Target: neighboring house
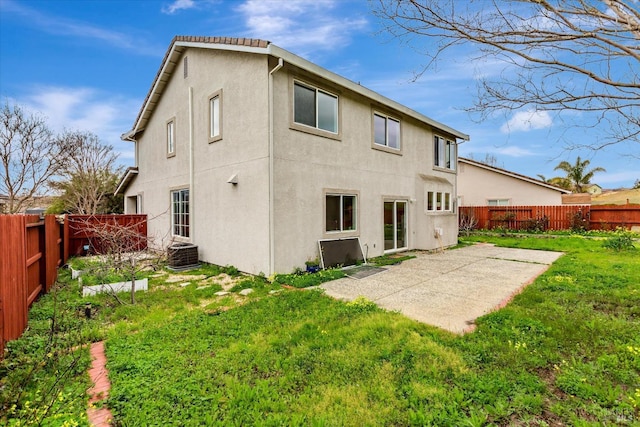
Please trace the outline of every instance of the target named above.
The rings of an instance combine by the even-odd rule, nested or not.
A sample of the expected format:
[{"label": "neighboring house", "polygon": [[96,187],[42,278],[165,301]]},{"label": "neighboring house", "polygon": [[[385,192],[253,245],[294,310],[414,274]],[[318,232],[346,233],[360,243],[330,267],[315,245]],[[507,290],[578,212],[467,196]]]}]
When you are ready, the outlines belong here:
[{"label": "neighboring house", "polygon": [[585,192],[590,194],[593,195],[598,195],[602,194],[602,188],[597,184],[590,184],[586,187]]},{"label": "neighboring house", "polygon": [[570,193],[570,191],[542,181],[466,158],[458,158],[458,195],[461,206],[504,206],[527,205],[533,206],[552,205],[562,205],[562,195]]},{"label": "neighboring house", "polygon": [[135,143],[135,166],[129,169],[116,191],[125,194],[125,213],[141,212],[149,215],[148,231],[152,238],[197,244],[200,260],[221,265],[233,265],[245,272],[270,274],[290,271],[319,256],[318,240],[358,237],[367,257],[409,249],[433,249],[457,244],[456,179],[457,144],[470,137],[263,40],[230,38],[174,37],[132,129],[122,138]]}]

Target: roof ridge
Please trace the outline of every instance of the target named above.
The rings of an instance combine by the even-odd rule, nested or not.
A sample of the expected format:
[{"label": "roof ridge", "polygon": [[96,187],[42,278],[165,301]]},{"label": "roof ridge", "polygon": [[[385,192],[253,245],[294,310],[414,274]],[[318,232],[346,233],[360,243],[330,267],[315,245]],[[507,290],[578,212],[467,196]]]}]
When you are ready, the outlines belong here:
[{"label": "roof ridge", "polygon": [[171,42],[172,46],[176,42],[191,42],[200,43],[223,44],[255,47],[266,48],[271,42],[266,40],[260,39],[241,37],[204,36],[176,35]]}]

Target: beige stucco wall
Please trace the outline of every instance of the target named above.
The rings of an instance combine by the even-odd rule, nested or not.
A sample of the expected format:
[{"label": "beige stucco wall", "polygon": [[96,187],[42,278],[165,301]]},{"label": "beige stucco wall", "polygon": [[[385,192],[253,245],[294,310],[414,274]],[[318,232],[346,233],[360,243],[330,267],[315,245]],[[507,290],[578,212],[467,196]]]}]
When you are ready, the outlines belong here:
[{"label": "beige stucco wall", "polygon": [[460,199],[461,206],[486,206],[488,199],[509,199],[509,205],[562,205],[561,192],[513,177],[482,168],[472,164],[459,162],[458,185],[458,195]]},{"label": "beige stucco wall", "polygon": [[[198,49],[190,49],[185,53],[188,58],[188,78],[183,77],[182,58],[138,143],[138,160],[139,174],[127,190],[127,197],[143,192],[143,211],[150,215],[149,234],[164,248],[172,241],[184,240],[171,237],[170,222],[170,191],[175,188],[188,187],[191,181],[189,151],[189,90],[193,92],[193,187],[189,189],[192,201],[191,230],[191,242],[198,245],[200,260],[221,265],[233,265],[243,271],[268,273],[268,109],[267,62],[265,56]],[[209,97],[222,88],[222,140],[209,143]],[[176,156],[166,158],[166,121],[175,116],[176,130]],[[238,185],[232,185],[226,181],[234,174],[238,174]]]},{"label": "beige stucco wall", "polygon": [[[406,200],[408,209],[408,249],[432,249],[457,244],[457,213],[453,212],[426,212],[426,191],[449,191],[455,201],[455,173],[433,169],[433,132],[429,126],[372,103],[361,96],[328,84],[321,78],[313,77],[286,64],[274,74],[273,161],[274,272],[270,267],[269,216],[269,72],[277,62],[262,55],[201,49],[187,49],[189,77],[183,78],[182,57],[145,130],[138,136],[137,151],[138,174],[126,191],[127,198],[142,194],[142,210],[149,215],[149,234],[163,248],[176,239],[170,236],[170,189],[190,187],[190,196],[193,201],[191,241],[198,245],[200,260],[222,265],[232,265],[248,273],[290,272],[318,254],[318,239],[358,236],[369,257],[384,254],[383,203],[385,199]],[[291,128],[292,96],[293,76],[339,95],[341,135],[339,139],[327,138]],[[349,192],[358,195],[357,228],[355,232],[328,234],[324,231],[325,193],[333,190]],[[401,119],[402,151],[399,155],[372,148],[372,120],[374,108]],[[208,140],[209,96],[222,89],[222,139],[211,144]],[[166,122],[173,117],[176,124],[176,156],[166,158]],[[193,93],[193,164],[189,155],[189,89]],[[226,182],[235,173],[239,177],[237,186]],[[441,240],[434,236],[436,226],[445,232]]]},{"label": "beige stucco wall", "polygon": [[[433,133],[429,127],[377,105],[360,96],[319,81],[298,70],[285,67],[274,77],[275,109],[274,127],[275,143],[275,201],[276,271],[289,271],[296,267],[303,267],[306,260],[318,256],[317,240],[322,239],[358,236],[369,258],[384,254],[383,203],[385,199],[406,200],[408,209],[408,248],[413,249],[430,249],[457,244],[457,217],[455,212],[443,213],[425,213],[425,192],[434,189],[434,183],[424,179],[420,175],[439,176],[438,186],[454,195],[455,173],[433,170]],[[340,139],[336,140],[291,128],[292,92],[293,78],[339,95],[340,123]],[[357,232],[325,233],[324,202],[326,192],[340,192],[356,194],[358,198]],[[372,122],[374,109],[401,119],[401,155],[372,148]],[[440,227],[445,232],[442,241],[436,240],[433,227]]]}]

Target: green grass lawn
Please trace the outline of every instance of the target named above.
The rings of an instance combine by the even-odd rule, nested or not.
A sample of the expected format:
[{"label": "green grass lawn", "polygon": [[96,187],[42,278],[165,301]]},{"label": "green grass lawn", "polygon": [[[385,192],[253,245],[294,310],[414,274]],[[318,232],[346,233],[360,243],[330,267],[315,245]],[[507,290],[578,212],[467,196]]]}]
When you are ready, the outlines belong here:
[{"label": "green grass lawn", "polygon": [[[566,253],[507,307],[478,319],[476,331],[461,337],[380,309],[363,299],[348,303],[336,301],[315,290],[282,289],[280,280],[272,283],[263,278],[241,278],[231,287],[217,283],[221,269],[212,265],[191,273],[194,279],[180,285],[167,283],[167,276],[151,277],[150,292],[137,294],[137,305],[122,305],[107,296],[92,297],[93,319],[84,319],[78,312],[86,300],[67,296],[78,284],[63,275],[68,283],[56,298],[72,311],[60,309],[60,347],[105,338],[112,391],[105,403],[113,410],[116,425],[136,426],[161,425],[309,425],[326,426],[397,425],[472,426],[495,425],[536,426],[559,425],[591,426],[640,424],[640,250],[615,251],[603,247],[603,241],[576,236],[543,237],[508,237],[470,236],[462,242],[487,241],[506,246],[561,251]],[[25,338],[12,342],[1,372],[4,388],[0,388],[1,406],[11,403],[5,392],[21,371],[11,356],[45,351],[52,309],[36,308]],[[61,425],[64,420],[87,424],[80,411],[87,398],[80,392],[88,381],[77,369],[66,381],[63,393],[65,404],[55,403],[42,425]],[[37,379],[28,379],[23,399],[15,402],[10,416],[0,420],[19,426],[34,403],[66,362],[61,359],[58,365],[35,369]],[[54,295],[47,295],[38,304],[51,308]],[[85,350],[78,349],[79,368],[86,364]],[[237,291],[251,286],[255,292],[243,298]],[[224,297],[214,295],[225,286],[232,292]]]}]

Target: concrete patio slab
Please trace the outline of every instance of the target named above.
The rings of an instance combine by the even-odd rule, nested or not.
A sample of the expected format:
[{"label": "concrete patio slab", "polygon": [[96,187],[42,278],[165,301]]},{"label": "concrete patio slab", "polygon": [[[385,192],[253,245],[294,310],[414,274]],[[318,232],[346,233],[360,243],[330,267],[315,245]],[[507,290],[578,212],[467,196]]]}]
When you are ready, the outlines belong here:
[{"label": "concrete patio slab", "polygon": [[405,261],[401,264],[387,267],[386,271],[361,279],[345,278],[326,283],[321,286],[329,296],[344,300],[352,300],[361,296],[377,303],[380,307],[390,310],[396,310],[409,317],[457,333],[463,333],[472,329],[475,319],[502,306],[548,268],[562,253],[558,252],[503,248],[487,244],[477,244],[472,246],[437,253],[415,252],[416,258]]}]

